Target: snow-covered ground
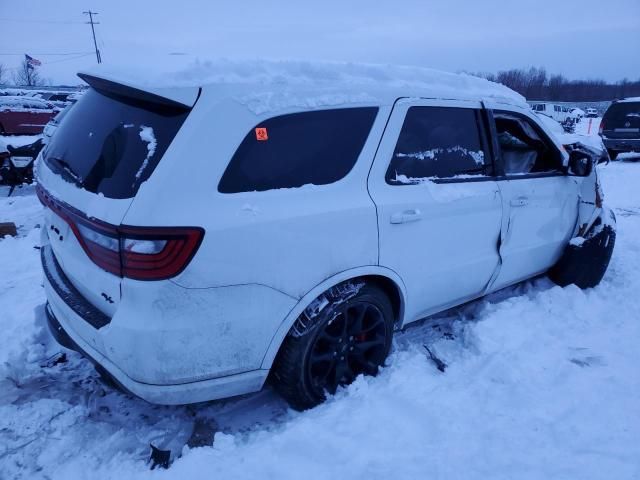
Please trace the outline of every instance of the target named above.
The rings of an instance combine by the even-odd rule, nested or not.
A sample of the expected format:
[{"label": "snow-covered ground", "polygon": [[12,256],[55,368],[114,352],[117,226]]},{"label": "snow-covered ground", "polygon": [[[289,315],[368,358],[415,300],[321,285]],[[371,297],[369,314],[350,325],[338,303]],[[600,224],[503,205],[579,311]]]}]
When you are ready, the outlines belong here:
[{"label": "snow-covered ground", "polygon": [[[397,335],[395,349],[385,369],[375,378],[361,378],[315,409],[303,413],[293,412],[269,389],[248,397],[188,407],[158,407],[128,396],[102,384],[88,361],[69,351],[66,362],[54,364],[60,350],[45,328],[38,244],[42,211],[31,187],[20,189],[10,199],[0,190],[0,220],[18,223],[18,237],[0,239],[0,478],[93,479],[111,478],[328,479],[404,479],[427,478],[460,479],[640,479],[640,202],[640,163],[625,161],[598,166],[607,201],[617,214],[619,233],[611,265],[601,286],[584,292],[573,286],[561,288],[541,277],[456,309]],[[185,449],[169,470],[148,471],[149,442],[179,453],[196,417],[215,419],[219,427],[213,447]],[[444,374],[438,371],[424,354],[425,343],[449,365]]]}]

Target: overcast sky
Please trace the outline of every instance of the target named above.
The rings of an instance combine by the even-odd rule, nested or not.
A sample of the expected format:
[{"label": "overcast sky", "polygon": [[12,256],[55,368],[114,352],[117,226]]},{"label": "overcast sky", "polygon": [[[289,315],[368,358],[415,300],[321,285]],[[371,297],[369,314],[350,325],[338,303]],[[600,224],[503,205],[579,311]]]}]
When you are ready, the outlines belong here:
[{"label": "overcast sky", "polygon": [[[95,63],[91,33],[82,12],[90,8],[98,13],[96,31],[104,62],[118,64],[173,64],[208,58],[242,58],[311,59],[420,65],[450,71],[474,71],[495,72],[502,69],[543,66],[551,73],[560,73],[570,78],[599,78],[614,82],[623,78],[640,79],[640,0],[429,0],[365,1],[329,0],[309,2],[291,0],[193,1],[107,0],[67,0],[54,2],[45,0],[0,1],[0,63],[15,69],[25,52],[42,61],[41,74],[55,83],[77,83],[76,71]],[[76,56],[50,55],[78,52]]]}]

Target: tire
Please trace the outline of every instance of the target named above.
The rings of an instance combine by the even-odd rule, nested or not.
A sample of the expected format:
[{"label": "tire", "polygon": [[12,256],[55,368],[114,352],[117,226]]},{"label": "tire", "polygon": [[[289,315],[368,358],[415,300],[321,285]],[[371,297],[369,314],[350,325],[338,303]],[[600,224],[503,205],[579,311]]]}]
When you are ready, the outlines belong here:
[{"label": "tire", "polygon": [[285,339],[276,357],[271,374],[271,380],[279,394],[295,409],[302,410],[314,407],[325,400],[327,391],[333,395],[339,386],[350,384],[360,373],[375,375],[389,354],[393,332],[394,316],[391,302],[385,293],[377,286],[355,281],[349,281],[332,288],[316,299],[300,316]]},{"label": "tire", "polygon": [[573,284],[582,289],[595,287],[600,283],[607,269],[615,246],[616,232],[613,225],[602,225],[602,219],[598,218],[594,224],[581,245],[568,245],[559,261],[548,273],[551,280],[562,287]]},{"label": "tire", "polygon": [[608,149],[607,151],[611,160],[611,161],[615,161],[617,159],[619,152],[617,151],[612,150]]}]

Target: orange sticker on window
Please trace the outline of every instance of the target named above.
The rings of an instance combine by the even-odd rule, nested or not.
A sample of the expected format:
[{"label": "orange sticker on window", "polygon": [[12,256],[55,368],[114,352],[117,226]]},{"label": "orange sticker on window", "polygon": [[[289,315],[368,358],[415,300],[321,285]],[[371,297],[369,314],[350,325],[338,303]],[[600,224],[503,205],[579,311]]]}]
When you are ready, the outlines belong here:
[{"label": "orange sticker on window", "polygon": [[263,127],[257,127],[259,128],[255,128],[255,132],[256,138],[259,141],[264,141],[268,140],[268,136],[267,129]]}]

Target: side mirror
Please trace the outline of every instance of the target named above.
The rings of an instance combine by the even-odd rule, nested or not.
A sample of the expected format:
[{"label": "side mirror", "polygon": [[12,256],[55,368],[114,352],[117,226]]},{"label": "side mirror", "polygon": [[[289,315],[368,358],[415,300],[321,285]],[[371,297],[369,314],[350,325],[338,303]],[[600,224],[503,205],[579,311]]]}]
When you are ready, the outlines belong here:
[{"label": "side mirror", "polygon": [[593,161],[591,156],[587,153],[583,151],[579,150],[572,150],[570,153],[568,173],[575,176],[586,177],[590,175],[592,171],[593,167]]}]

